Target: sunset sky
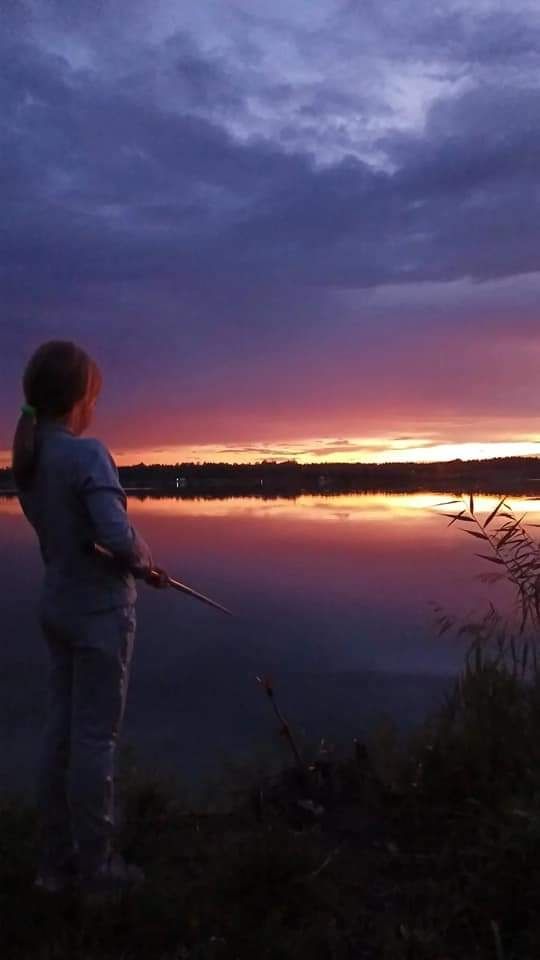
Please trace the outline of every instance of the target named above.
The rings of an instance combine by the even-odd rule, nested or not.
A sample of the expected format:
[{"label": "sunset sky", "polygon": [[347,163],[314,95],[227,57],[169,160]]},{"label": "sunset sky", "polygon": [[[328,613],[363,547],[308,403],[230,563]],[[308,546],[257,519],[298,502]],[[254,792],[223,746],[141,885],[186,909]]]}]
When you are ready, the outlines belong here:
[{"label": "sunset sky", "polygon": [[0,462],[6,462],[21,396],[20,374],[32,350],[46,338],[74,339],[94,354],[106,379],[92,432],[107,442],[120,463],[189,460],[425,460],[540,453],[540,6],[536,0],[439,0],[11,0],[2,4],[0,39],[0,195],[2,215],[0,234]]}]

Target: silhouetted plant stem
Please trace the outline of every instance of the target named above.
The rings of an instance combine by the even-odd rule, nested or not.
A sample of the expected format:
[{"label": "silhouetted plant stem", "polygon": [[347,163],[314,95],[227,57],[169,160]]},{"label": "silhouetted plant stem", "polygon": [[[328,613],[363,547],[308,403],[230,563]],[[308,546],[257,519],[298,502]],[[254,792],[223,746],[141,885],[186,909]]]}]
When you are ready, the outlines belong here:
[{"label": "silhouetted plant stem", "polygon": [[305,764],[298,749],[291,730],[289,724],[280,711],[275,699],[273,685],[269,678],[256,676],[257,681],[265,691],[270,701],[273,710],[281,725],[280,733],[286,739],[290,746],[299,769],[305,770]]}]

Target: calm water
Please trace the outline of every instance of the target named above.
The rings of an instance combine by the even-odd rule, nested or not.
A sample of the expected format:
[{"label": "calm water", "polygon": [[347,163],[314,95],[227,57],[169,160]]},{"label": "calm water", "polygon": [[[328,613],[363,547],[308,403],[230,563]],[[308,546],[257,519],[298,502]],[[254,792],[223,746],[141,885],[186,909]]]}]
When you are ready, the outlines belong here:
[{"label": "calm water", "polygon": [[[475,555],[477,541],[447,526],[432,506],[451,497],[421,493],[412,495],[350,495],[266,501],[254,498],[191,500],[129,498],[131,516],[153,548],[155,559],[177,577],[222,601],[238,614],[233,621],[173,591],[159,593],[141,586],[138,613],[139,628],[124,741],[133,744],[143,763],[171,767],[188,780],[217,770],[225,759],[249,755],[275,742],[275,723],[255,679],[256,674],[271,674],[284,713],[311,739],[329,735],[342,739],[357,735],[379,717],[389,714],[405,726],[418,721],[443,691],[460,664],[464,647],[451,637],[437,638],[431,604],[436,601],[457,614],[482,610],[488,598],[505,605],[510,600],[506,587],[485,587],[475,576],[487,568]],[[2,784],[28,785],[36,758],[39,729],[43,723],[46,656],[36,623],[34,605],[40,578],[40,562],[34,537],[13,499],[0,499],[0,561],[3,581],[2,615],[0,739]],[[488,497],[478,500],[478,509],[488,511],[497,501]]]}]

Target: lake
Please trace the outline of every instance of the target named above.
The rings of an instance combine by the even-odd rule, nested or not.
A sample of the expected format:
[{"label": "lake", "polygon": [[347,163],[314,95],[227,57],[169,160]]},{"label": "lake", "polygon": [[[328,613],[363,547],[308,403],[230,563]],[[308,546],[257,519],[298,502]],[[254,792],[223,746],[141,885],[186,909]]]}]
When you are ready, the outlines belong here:
[{"label": "lake", "polygon": [[[138,609],[138,633],[123,743],[132,745],[143,766],[171,769],[189,783],[217,772],[226,759],[250,758],[276,746],[276,723],[255,677],[265,673],[273,678],[279,705],[290,721],[311,742],[325,736],[346,742],[386,715],[405,728],[418,722],[442,695],[462,662],[464,643],[447,634],[439,638],[434,623],[433,602],[463,617],[484,610],[489,599],[504,606],[512,599],[507,585],[488,586],[477,578],[490,565],[475,556],[478,541],[448,526],[436,504],[453,496],[427,493],[401,495],[380,493],[276,499],[246,498],[214,499],[128,498],[131,518],[153,548],[154,560],[176,577],[227,605],[237,614],[232,620],[174,591],[157,592],[141,585]],[[37,543],[15,499],[0,498],[0,560],[3,580],[2,613],[0,743],[2,758],[0,787],[26,788],[31,783],[44,714],[47,657],[36,622],[35,601],[41,574]],[[487,513],[497,502],[496,497],[479,497],[476,509]]]}]

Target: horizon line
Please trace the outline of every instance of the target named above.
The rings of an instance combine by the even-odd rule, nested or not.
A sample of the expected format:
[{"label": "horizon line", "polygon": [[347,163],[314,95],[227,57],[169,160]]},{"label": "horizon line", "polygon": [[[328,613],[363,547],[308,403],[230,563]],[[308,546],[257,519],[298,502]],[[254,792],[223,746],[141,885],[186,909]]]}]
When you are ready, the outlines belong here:
[{"label": "horizon line", "polygon": [[[150,462],[142,461],[118,465],[119,470],[139,468],[152,468],[173,469],[183,467],[198,467],[215,466],[245,469],[256,467],[294,466],[299,468],[320,467],[343,468],[362,467],[360,468],[392,467],[397,468],[411,466],[431,467],[450,466],[454,464],[490,463],[520,460],[540,460],[540,454],[517,454],[494,457],[483,457],[455,458],[451,460],[369,461],[316,461],[302,462],[292,458],[280,460],[267,459],[258,461],[234,462],[223,460],[205,460],[179,461],[172,463],[157,461]],[[10,464],[0,466],[1,473],[12,470]]]}]

